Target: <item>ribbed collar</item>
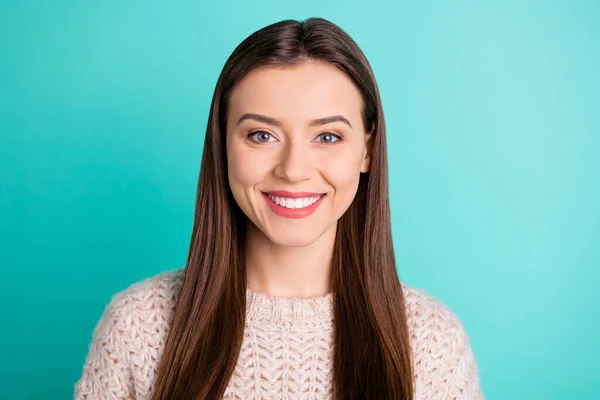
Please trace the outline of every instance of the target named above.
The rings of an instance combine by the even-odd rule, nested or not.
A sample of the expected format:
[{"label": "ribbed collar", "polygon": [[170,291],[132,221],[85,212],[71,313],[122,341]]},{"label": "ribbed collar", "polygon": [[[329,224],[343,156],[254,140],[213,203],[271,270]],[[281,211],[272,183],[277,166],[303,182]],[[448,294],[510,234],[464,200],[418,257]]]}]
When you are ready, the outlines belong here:
[{"label": "ribbed collar", "polygon": [[334,313],[333,308],[333,293],[329,293],[323,296],[307,298],[289,298],[273,296],[247,289],[246,292],[246,318],[248,322],[253,322],[287,326],[294,325],[311,325],[330,324],[333,320]]}]

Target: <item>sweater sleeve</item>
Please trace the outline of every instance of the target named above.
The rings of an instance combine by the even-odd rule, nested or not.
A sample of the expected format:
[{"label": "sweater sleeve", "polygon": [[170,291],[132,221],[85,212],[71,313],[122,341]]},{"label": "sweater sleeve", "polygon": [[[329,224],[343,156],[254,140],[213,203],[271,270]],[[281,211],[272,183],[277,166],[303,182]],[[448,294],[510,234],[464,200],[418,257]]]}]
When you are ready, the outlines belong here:
[{"label": "sweater sleeve", "polygon": [[75,385],[75,400],[92,399],[96,400],[105,399],[135,399],[131,370],[131,357],[130,350],[133,342],[131,332],[132,316],[130,312],[131,306],[124,292],[115,295],[106,307],[92,334],[92,340],[83,368],[82,375]]},{"label": "sweater sleeve", "polygon": [[455,313],[448,309],[448,325],[447,325],[449,337],[448,343],[447,355],[442,357],[442,362],[440,366],[440,376],[447,385],[447,399],[456,400],[483,400],[484,398],[480,385],[477,362],[476,361],[471,347],[469,338],[461,322]]},{"label": "sweater sleeve", "polygon": [[403,285],[407,310],[407,316],[409,328],[411,335],[411,347],[413,355],[416,400],[442,399],[447,400],[484,400],[480,384],[477,364],[471,347],[469,338],[457,314],[444,304],[424,291]]}]

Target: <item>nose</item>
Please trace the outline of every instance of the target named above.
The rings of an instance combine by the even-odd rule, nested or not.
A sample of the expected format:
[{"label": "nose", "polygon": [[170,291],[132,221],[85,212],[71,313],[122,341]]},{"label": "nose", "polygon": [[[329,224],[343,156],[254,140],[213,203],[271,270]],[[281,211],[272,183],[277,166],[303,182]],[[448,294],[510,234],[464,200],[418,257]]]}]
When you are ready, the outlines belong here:
[{"label": "nose", "polygon": [[275,177],[286,180],[292,183],[300,182],[311,178],[315,168],[314,163],[313,155],[307,145],[302,143],[289,143],[281,154],[274,171]]}]

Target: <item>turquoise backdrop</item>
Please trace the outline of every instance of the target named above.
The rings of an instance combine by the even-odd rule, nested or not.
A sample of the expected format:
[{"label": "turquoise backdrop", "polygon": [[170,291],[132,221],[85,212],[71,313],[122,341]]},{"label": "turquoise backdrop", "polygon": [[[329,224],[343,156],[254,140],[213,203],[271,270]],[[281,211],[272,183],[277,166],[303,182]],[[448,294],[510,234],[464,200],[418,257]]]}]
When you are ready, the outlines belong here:
[{"label": "turquoise backdrop", "polygon": [[480,370],[482,386],[487,399],[599,399],[600,353],[600,104],[600,1],[300,1],[74,1],[6,0],[0,6],[0,288],[2,327],[0,333],[0,399],[68,399],[79,377],[93,329],[111,296],[136,281],[184,265],[190,237],[197,179],[209,103],[220,69],[235,46],[253,31],[280,19],[322,16],[338,24],[355,38],[372,63],[382,94],[389,135],[389,156],[393,232],[400,276],[407,284],[424,289],[457,312],[469,335]]}]

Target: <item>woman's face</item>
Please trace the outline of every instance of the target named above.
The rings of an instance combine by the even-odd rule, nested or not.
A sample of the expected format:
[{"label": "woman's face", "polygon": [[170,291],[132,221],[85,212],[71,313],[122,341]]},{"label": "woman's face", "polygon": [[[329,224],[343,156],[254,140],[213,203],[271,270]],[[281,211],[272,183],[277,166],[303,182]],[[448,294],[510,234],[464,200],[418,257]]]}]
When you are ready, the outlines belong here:
[{"label": "woman's face", "polygon": [[349,207],[357,191],[360,173],[368,171],[370,158],[370,135],[365,132],[362,119],[362,99],[360,93],[351,80],[343,72],[326,63],[311,60],[298,65],[262,67],[251,72],[235,86],[231,94],[228,112],[226,142],[229,184],[236,202],[251,222],[274,243],[285,246],[304,246],[312,243],[336,226],[337,221]]}]

